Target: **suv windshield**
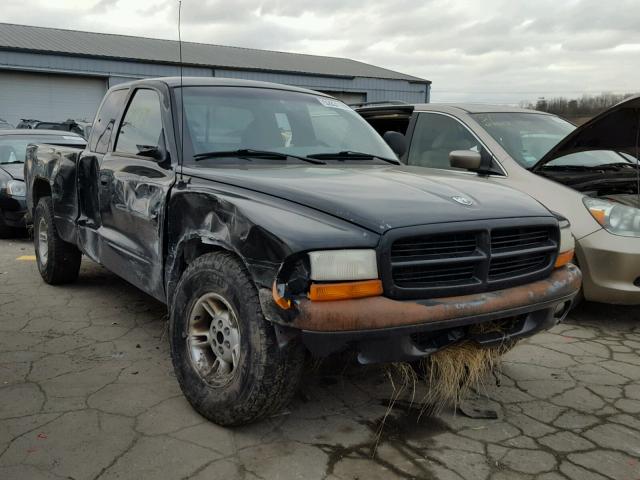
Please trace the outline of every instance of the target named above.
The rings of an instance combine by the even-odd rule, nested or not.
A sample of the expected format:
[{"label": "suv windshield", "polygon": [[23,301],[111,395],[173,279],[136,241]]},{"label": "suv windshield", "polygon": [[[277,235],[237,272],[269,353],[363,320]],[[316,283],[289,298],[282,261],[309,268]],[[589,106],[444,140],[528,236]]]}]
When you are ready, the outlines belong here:
[{"label": "suv windshield", "polygon": [[[195,156],[213,152],[231,152],[243,149],[276,152],[293,156],[304,157],[321,154],[335,154],[341,152],[357,152],[381,158],[395,159],[395,155],[380,136],[354,111],[345,104],[331,98],[298,92],[263,88],[198,86],[194,87],[183,87],[185,119],[185,161]],[[221,157],[212,157],[202,163],[219,162]]]},{"label": "suv windshield", "polygon": [[72,135],[37,135],[6,135],[0,136],[0,164],[19,163],[24,163],[26,156],[26,149],[29,144],[47,144],[66,145],[81,148],[85,145],[83,139]]},{"label": "suv windshield", "polygon": [[[576,128],[574,125],[556,116],[531,113],[480,113],[471,115],[504,149],[509,155],[521,165],[528,169],[532,167],[553,147]],[[556,159],[546,164],[548,166],[577,166],[592,167],[629,161],[628,157],[619,155],[611,151],[589,151],[567,155]]]}]

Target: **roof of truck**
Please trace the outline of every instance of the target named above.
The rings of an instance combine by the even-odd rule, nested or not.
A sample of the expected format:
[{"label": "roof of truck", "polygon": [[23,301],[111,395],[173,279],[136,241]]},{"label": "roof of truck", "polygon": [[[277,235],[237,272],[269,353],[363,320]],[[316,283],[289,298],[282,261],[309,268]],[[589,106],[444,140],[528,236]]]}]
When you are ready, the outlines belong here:
[{"label": "roof of truck", "polygon": [[113,87],[114,89],[155,82],[162,82],[166,84],[170,87],[191,86],[218,86],[241,87],[247,87],[273,89],[292,91],[330,97],[330,95],[304,88],[281,84],[269,82],[218,77],[182,77],[161,77],[157,78],[152,78],[136,80],[129,82],[119,84]]}]

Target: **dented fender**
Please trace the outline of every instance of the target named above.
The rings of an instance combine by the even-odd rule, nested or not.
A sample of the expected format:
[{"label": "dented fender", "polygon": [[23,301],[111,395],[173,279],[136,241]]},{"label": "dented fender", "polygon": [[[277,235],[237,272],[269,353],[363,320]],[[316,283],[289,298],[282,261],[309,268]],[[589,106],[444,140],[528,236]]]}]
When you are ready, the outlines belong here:
[{"label": "dented fender", "polygon": [[167,298],[171,299],[180,276],[185,267],[185,257],[196,244],[201,244],[200,249],[220,249],[232,252],[242,260],[257,288],[270,288],[284,262],[292,255],[319,249],[360,248],[375,248],[379,241],[379,235],[363,228],[357,227],[340,219],[301,205],[265,194],[191,176],[173,188],[167,211],[167,245],[165,275]]}]

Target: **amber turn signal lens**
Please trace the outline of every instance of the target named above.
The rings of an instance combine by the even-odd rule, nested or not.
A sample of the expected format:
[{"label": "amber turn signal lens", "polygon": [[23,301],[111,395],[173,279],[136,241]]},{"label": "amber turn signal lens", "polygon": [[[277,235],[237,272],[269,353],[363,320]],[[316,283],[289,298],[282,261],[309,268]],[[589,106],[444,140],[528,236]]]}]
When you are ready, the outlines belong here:
[{"label": "amber turn signal lens", "polygon": [[573,259],[574,255],[574,250],[570,250],[566,251],[559,254],[555,263],[555,268],[558,268],[563,266],[570,262]]},{"label": "amber turn signal lens", "polygon": [[382,281],[378,280],[367,280],[369,281],[346,282],[327,284],[312,284],[310,288],[309,297],[310,301],[331,301],[369,297],[382,295],[383,291]]},{"label": "amber turn signal lens", "polygon": [[607,222],[607,213],[606,211],[601,209],[591,208],[589,211],[599,224],[603,226],[606,226]]},{"label": "amber turn signal lens", "polygon": [[275,302],[279,307],[286,310],[291,308],[291,301],[282,297],[279,293],[275,281],[272,288],[272,295]]}]

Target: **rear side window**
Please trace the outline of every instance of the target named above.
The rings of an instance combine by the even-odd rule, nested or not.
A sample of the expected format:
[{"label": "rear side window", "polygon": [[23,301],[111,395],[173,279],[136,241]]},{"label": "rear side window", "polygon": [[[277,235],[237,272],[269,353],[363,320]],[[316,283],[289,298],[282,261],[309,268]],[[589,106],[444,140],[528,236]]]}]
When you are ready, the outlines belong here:
[{"label": "rear side window", "polygon": [[142,151],[154,147],[159,148],[162,134],[162,124],[160,104],[160,99],[157,91],[146,89],[140,89],[135,92],[120,126],[115,151],[137,155]]},{"label": "rear side window", "polygon": [[122,89],[113,91],[107,95],[97,115],[92,128],[92,132],[89,143],[90,151],[103,154],[107,152],[108,148],[115,125],[118,116],[124,106],[124,104],[128,90]]}]

